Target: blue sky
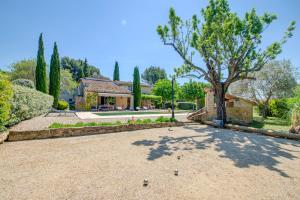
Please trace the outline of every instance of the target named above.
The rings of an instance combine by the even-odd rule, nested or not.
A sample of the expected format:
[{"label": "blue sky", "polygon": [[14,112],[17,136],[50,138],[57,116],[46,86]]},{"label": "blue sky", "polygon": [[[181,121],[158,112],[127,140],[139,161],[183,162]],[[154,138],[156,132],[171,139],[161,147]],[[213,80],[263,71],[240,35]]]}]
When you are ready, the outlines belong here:
[{"label": "blue sky", "polygon": [[[207,4],[207,0],[130,0],[124,1],[118,0],[43,0],[0,0],[0,24],[1,28],[0,41],[0,65],[2,69],[14,62],[26,58],[36,58],[39,32],[44,32],[45,55],[48,64],[51,56],[54,40],[58,43],[60,56],[68,56],[74,58],[87,58],[90,64],[98,66],[103,75],[112,77],[114,62],[118,60],[120,68],[120,75],[122,80],[132,80],[133,67],[137,65],[141,72],[150,65],[160,66],[166,70],[168,74],[173,73],[173,67],[182,65],[182,61],[171,47],[163,46],[156,32],[157,25],[166,23],[168,19],[168,10],[173,5],[178,15],[185,19],[189,18],[194,14],[199,14],[201,8]],[[273,41],[280,39],[290,22],[294,19],[298,22],[294,37],[288,41],[278,59],[290,59],[296,68],[300,66],[300,0],[253,0],[249,1],[235,0],[229,0],[232,10],[242,15],[251,8],[256,8],[259,14],[265,12],[276,13],[278,18],[265,32],[264,45],[269,44]]]}]

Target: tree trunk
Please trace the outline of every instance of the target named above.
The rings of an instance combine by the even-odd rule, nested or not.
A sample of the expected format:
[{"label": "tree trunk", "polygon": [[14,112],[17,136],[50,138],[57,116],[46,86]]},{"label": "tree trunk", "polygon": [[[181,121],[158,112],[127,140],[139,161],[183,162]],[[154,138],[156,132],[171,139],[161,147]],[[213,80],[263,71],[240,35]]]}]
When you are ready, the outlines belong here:
[{"label": "tree trunk", "polygon": [[264,104],[262,108],[262,116],[265,120],[267,118],[268,104]]},{"label": "tree trunk", "polygon": [[217,120],[221,120],[223,122],[223,126],[227,121],[226,109],[225,104],[225,95],[224,84],[220,84],[222,85],[218,85],[215,89],[216,108],[217,114]]},{"label": "tree trunk", "polygon": [[201,109],[201,105],[200,98],[198,97],[197,96],[196,101],[197,109],[196,107],[197,110]]}]

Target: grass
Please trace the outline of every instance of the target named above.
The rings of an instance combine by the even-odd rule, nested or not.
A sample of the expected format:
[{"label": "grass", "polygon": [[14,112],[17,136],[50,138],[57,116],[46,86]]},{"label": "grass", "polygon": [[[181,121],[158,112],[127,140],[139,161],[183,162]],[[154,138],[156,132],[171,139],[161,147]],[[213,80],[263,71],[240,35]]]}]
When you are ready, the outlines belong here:
[{"label": "grass", "polygon": [[85,127],[98,126],[96,127],[103,126],[116,126],[120,125],[137,124],[142,124],[157,123],[170,122],[174,122],[177,120],[175,119],[161,116],[154,120],[150,119],[146,119],[128,120],[127,122],[123,123],[119,121],[113,122],[79,122],[75,124],[70,124],[54,123],[49,126],[49,128],[64,128],[81,127]]},{"label": "grass", "polygon": [[248,126],[252,127],[257,128],[269,129],[277,131],[288,131],[290,128],[290,123],[287,119],[283,119],[275,117],[268,117],[267,119],[263,119],[263,117],[259,116],[257,112],[254,112],[253,121],[254,122],[250,125]]},{"label": "grass", "polygon": [[[107,116],[124,115],[139,115],[156,114],[171,114],[171,112],[165,111],[112,111],[114,112],[109,112],[93,113],[94,114],[95,114],[99,116]],[[177,113],[184,112],[188,112],[186,111],[174,111]]]}]

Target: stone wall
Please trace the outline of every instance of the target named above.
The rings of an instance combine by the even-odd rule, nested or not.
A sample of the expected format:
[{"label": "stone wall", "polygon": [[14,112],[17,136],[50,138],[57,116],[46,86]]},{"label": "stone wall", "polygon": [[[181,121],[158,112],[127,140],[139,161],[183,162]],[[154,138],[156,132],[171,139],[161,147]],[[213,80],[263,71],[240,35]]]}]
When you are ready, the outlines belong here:
[{"label": "stone wall", "polygon": [[166,123],[141,124],[120,125],[118,126],[109,126],[91,127],[69,128],[48,129],[44,130],[34,131],[10,131],[8,137],[8,141],[12,141],[29,140],[37,139],[56,138],[61,137],[80,136],[89,135],[102,134],[127,131],[132,131],[146,129],[158,128],[169,127],[182,126],[185,124],[182,122],[168,122]]},{"label": "stone wall", "polygon": [[128,104],[128,97],[116,97],[116,107],[128,108],[126,107],[130,106]]}]

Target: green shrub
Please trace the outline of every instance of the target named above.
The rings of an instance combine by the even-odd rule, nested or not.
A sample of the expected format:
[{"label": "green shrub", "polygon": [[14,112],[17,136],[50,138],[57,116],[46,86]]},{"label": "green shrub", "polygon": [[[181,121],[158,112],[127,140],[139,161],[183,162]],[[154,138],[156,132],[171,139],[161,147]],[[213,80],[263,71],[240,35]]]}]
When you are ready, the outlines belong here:
[{"label": "green shrub", "polygon": [[295,127],[300,126],[300,103],[298,103],[300,102],[296,103],[293,107],[291,114],[291,119],[292,127]]},{"label": "green shrub", "polygon": [[152,120],[148,118],[147,119],[143,119],[143,123],[146,124],[152,123]]},{"label": "green shrub", "polygon": [[58,105],[57,109],[60,110],[65,110],[69,107],[68,102],[67,102],[63,100],[60,100],[58,101]]},{"label": "green shrub", "polygon": [[29,119],[46,113],[50,110],[53,104],[53,97],[44,93],[38,91],[33,89],[17,85],[13,85],[13,92],[14,94],[12,100],[12,116],[9,122],[9,126],[17,123],[23,120]]},{"label": "green shrub", "polygon": [[22,86],[34,89],[35,88],[34,83],[32,80],[24,79],[17,79],[13,81],[13,84]]},{"label": "green shrub", "polygon": [[8,76],[0,72],[0,131],[5,130],[5,128],[4,126],[6,125],[10,115],[11,109],[11,102],[10,102],[13,95],[12,85],[8,80]]},{"label": "green shrub", "polygon": [[284,119],[288,118],[290,109],[286,99],[274,99],[269,102],[269,107],[271,114],[271,116],[280,118]]},{"label": "green shrub", "polygon": [[196,104],[191,102],[178,102],[177,104],[177,108],[183,110],[192,110],[196,109]]},{"label": "green shrub", "polygon": [[171,122],[171,118],[161,116],[159,117],[155,120],[155,122],[160,123],[167,122]]}]

